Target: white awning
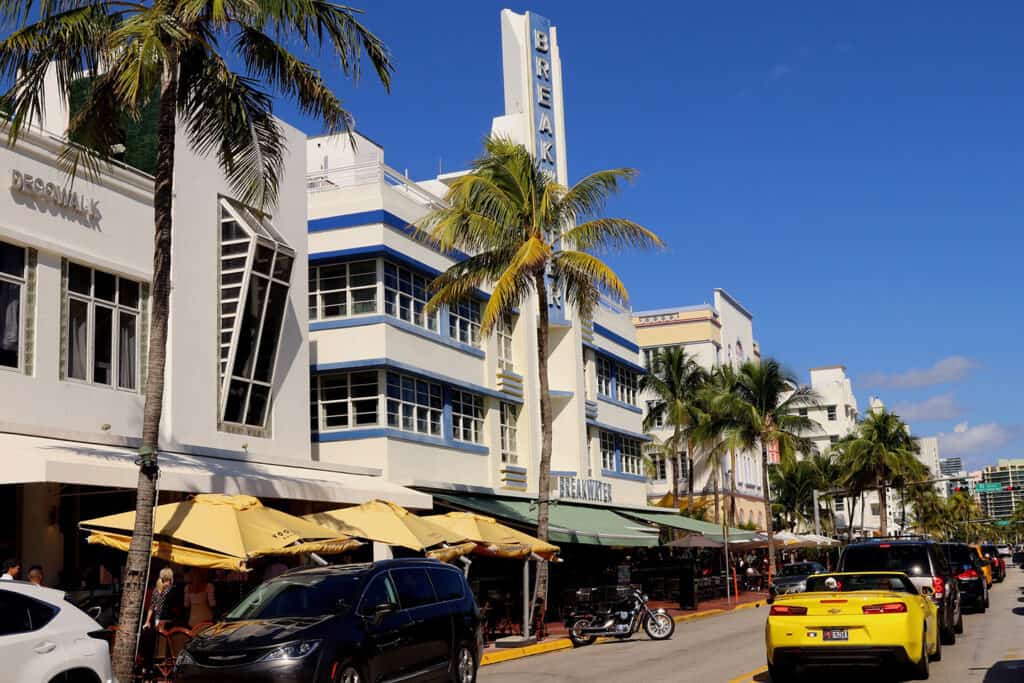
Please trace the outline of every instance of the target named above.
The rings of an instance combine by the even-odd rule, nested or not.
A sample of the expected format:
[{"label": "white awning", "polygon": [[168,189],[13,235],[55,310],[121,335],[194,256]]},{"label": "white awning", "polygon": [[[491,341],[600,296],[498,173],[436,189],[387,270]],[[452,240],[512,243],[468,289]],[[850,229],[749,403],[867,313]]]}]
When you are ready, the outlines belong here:
[{"label": "white awning", "polygon": [[[411,509],[432,509],[432,496],[386,481],[380,477],[289,465],[272,465],[233,459],[160,452],[160,490],[196,493],[246,494],[262,498],[277,498],[345,504],[357,504],[376,499],[385,499]],[[138,468],[135,463],[137,455],[132,449],[0,432],[0,459],[5,464],[0,470],[0,484],[46,482],[132,489],[137,486]]]}]

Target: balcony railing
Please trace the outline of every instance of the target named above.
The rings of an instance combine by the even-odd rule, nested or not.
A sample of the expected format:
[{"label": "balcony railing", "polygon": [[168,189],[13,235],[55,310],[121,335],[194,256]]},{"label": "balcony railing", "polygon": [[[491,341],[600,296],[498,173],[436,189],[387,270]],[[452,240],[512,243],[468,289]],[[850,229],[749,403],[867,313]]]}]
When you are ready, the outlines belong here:
[{"label": "balcony railing", "polygon": [[389,166],[375,161],[358,163],[338,168],[315,171],[307,173],[307,192],[318,193],[377,184],[385,184],[411,201],[428,208],[436,208],[442,205],[441,200]]}]

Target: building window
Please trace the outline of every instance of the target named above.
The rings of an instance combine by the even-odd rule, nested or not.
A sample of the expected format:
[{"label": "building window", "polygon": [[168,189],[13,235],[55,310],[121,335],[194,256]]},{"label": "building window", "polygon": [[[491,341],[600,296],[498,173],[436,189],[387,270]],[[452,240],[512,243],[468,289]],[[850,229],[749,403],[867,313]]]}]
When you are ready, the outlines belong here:
[{"label": "building window", "polygon": [[309,267],[309,320],[321,320],[348,317],[358,315],[377,313],[377,262],[373,260],[339,263]]},{"label": "building window", "polygon": [[617,399],[621,402],[633,405],[637,404],[638,377],[637,373],[622,366],[617,366],[615,370],[616,374],[616,387]]},{"label": "building window", "polygon": [[500,404],[500,433],[501,459],[502,463],[513,464],[518,463],[517,450],[517,433],[518,405],[503,401]]},{"label": "building window", "polygon": [[602,467],[603,470],[612,471],[616,470],[615,463],[615,454],[616,450],[615,437],[613,433],[605,431],[600,431],[600,444]]},{"label": "building window", "polygon": [[67,325],[65,373],[66,378],[133,391],[138,389],[139,320],[140,314],[140,286],[138,282],[70,262],[65,262],[67,283],[64,307],[64,313]]},{"label": "building window", "polygon": [[505,315],[496,327],[496,334],[498,350],[498,369],[509,372],[514,372],[513,349],[512,345],[514,325],[514,318],[510,315]]},{"label": "building window", "polygon": [[667,480],[667,459],[663,456],[654,456],[652,459],[652,465],[653,475],[652,480],[657,481],[663,481]]},{"label": "building window", "polygon": [[25,307],[24,302],[27,280],[27,249],[0,241],[0,366],[15,369],[21,369],[23,360],[23,351],[25,343],[23,313]]},{"label": "building window", "polygon": [[480,396],[464,391],[451,389],[452,421],[453,439],[461,441],[475,443],[482,443],[483,419],[483,400]]},{"label": "building window", "polygon": [[443,398],[441,385],[421,379],[390,372],[387,375],[387,420],[388,426],[408,431],[438,436],[442,435],[442,426]]},{"label": "building window", "polygon": [[471,346],[480,346],[480,325],[481,317],[479,301],[464,301],[449,307],[449,335],[452,339]]},{"label": "building window", "polygon": [[808,415],[808,408],[804,407],[802,407],[798,409],[798,415],[802,417],[807,417]]},{"label": "building window", "polygon": [[652,424],[654,428],[663,428],[665,423],[665,411],[662,410],[655,413],[655,409],[662,403],[658,401],[647,401],[647,406],[648,414],[654,415]]},{"label": "building window", "polygon": [[295,253],[283,240],[264,215],[230,199],[222,198],[220,202],[221,257],[220,288],[221,329],[220,333],[221,407],[221,422],[257,429],[265,428],[269,411],[276,359],[287,304]]},{"label": "building window", "polygon": [[378,376],[376,371],[321,374],[312,376],[311,387],[313,396],[312,411],[314,418],[313,430],[319,432],[377,425],[379,421],[378,416]]},{"label": "building window", "polygon": [[608,397],[612,397],[612,379],[614,371],[613,363],[609,360],[603,357],[598,357],[596,366],[597,372],[597,386],[599,395]]},{"label": "building window", "polygon": [[639,476],[643,474],[643,461],[641,455],[641,444],[639,440],[623,437],[621,440],[621,471],[627,474],[635,475]]},{"label": "building window", "polygon": [[438,332],[438,317],[436,312],[430,315],[424,313],[428,299],[428,279],[408,269],[384,262],[385,313],[431,331]]},{"label": "building window", "polygon": [[835,405],[827,406],[827,419],[830,421],[837,421],[837,410]]},{"label": "building window", "polygon": [[834,444],[838,443],[839,439],[839,435],[831,435],[829,436],[830,444]]}]

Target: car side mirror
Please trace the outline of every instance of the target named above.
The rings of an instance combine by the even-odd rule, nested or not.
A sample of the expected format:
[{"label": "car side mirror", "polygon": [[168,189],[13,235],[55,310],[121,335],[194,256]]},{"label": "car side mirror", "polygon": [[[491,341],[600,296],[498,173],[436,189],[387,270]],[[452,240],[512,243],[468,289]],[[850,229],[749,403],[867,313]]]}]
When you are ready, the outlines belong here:
[{"label": "car side mirror", "polygon": [[929,597],[933,596],[935,593],[933,587],[925,585],[920,587],[919,591],[922,596]]},{"label": "car side mirror", "polygon": [[373,616],[376,621],[379,621],[386,616],[398,612],[398,606],[394,603],[383,603],[374,607]]}]

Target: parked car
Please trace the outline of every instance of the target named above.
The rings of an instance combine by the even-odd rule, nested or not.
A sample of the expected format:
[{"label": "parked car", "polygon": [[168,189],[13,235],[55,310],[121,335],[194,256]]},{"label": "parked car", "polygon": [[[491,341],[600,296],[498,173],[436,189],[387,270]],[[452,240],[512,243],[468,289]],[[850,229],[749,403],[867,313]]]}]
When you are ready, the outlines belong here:
[{"label": "parked car", "polygon": [[985,557],[991,562],[993,577],[993,581],[997,583],[1003,582],[1006,577],[1006,566],[1005,561],[1001,556],[997,546],[993,544],[981,544],[980,548]]},{"label": "parked car", "polygon": [[945,645],[955,644],[956,635],[963,632],[963,618],[961,613],[959,587],[944,550],[935,542],[922,537],[901,537],[897,538],[869,539],[849,544],[841,556],[837,572],[867,572],[876,571],[905,573],[918,588],[929,586],[932,590],[931,598],[937,604],[941,638]]},{"label": "parked car", "polygon": [[983,572],[985,576],[988,587],[991,588],[994,578],[992,564],[982,551],[980,546],[976,544],[969,544],[969,547],[977,556],[982,565]]},{"label": "parked car", "polygon": [[[766,627],[766,649],[769,674],[772,683],[785,683],[793,680],[799,666],[827,666],[826,678],[842,666],[881,665],[890,671],[894,667],[909,669],[914,678],[927,679],[930,661],[940,660],[942,644],[936,625],[937,617],[936,605],[929,597],[933,589],[930,585],[918,587],[902,572],[866,572],[862,573],[832,573],[808,577],[806,593],[779,595],[770,609]],[[817,676],[806,680],[824,680]]]},{"label": "parked car", "polygon": [[113,681],[107,633],[90,617],[66,600],[64,592],[19,581],[0,581],[0,659],[2,663],[2,680],[48,683],[82,682],[95,683],[109,683]]},{"label": "parked car", "polygon": [[468,683],[475,681],[482,649],[481,615],[462,571],[434,560],[404,559],[364,564],[316,567],[292,571],[265,582],[243,599],[222,621],[207,628],[186,646],[177,660],[175,681],[217,681],[221,683],[299,682],[308,683],[360,683],[387,680],[418,681],[452,681]]},{"label": "parked car", "polygon": [[826,568],[818,562],[807,561],[794,563],[782,566],[772,581],[771,592],[774,595],[806,591],[806,581],[809,576],[827,572]]},{"label": "parked car", "polygon": [[984,613],[989,605],[989,590],[982,571],[982,566],[973,550],[963,543],[943,543],[942,546],[946,553],[947,558],[956,577],[960,593],[961,609],[972,609],[979,612]]}]

